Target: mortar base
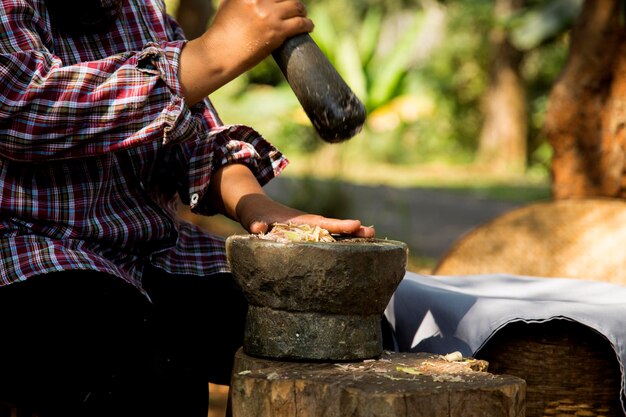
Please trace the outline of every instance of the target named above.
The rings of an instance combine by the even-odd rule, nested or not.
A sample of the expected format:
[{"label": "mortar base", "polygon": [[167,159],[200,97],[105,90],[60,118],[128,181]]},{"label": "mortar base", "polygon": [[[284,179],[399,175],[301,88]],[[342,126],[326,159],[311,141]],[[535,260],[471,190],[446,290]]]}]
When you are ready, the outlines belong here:
[{"label": "mortar base", "polygon": [[368,359],[380,356],[383,350],[380,315],[351,315],[329,314],[314,312],[297,312],[280,310],[250,305],[247,317],[243,348],[248,355],[281,359],[301,360],[344,361]]}]

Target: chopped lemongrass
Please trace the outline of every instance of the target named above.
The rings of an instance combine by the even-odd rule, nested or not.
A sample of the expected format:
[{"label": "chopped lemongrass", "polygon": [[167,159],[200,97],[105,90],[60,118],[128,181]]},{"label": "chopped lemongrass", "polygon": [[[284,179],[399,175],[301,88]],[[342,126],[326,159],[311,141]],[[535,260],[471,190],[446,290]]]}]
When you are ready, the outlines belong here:
[{"label": "chopped lemongrass", "polygon": [[327,230],[317,226],[313,227],[307,224],[291,224],[275,223],[269,233],[262,233],[258,235],[259,238],[269,240],[285,243],[292,242],[334,242],[335,240]]}]

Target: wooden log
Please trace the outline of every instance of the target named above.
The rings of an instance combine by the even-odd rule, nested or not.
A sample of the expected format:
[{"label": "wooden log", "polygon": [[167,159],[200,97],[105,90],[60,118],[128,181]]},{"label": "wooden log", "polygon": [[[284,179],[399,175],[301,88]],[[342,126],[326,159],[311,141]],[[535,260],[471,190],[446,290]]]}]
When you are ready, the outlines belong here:
[{"label": "wooden log", "polygon": [[448,360],[442,356],[422,353],[415,354],[385,353],[378,359],[355,362],[316,363],[308,362],[290,362],[257,358],[247,355],[241,350],[237,352],[230,392],[232,399],[232,412],[234,417],[464,417],[480,416],[499,417],[525,417],[525,381],[517,377],[502,375],[497,376],[486,372],[487,362],[468,358],[457,360]]}]

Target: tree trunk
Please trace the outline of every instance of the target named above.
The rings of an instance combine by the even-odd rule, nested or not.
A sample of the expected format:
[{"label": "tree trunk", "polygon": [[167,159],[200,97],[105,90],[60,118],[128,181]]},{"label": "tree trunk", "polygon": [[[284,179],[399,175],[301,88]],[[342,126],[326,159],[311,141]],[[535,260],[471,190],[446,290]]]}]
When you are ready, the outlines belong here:
[{"label": "tree trunk", "polygon": [[551,169],[553,178],[552,193],[555,199],[577,198],[591,196],[626,198],[626,182],[624,175],[626,160],[626,43],[626,34],[620,15],[623,11],[619,0],[586,0],[580,15],[571,33],[569,56],[563,71],[551,92],[544,130],[546,136],[554,151]]},{"label": "tree trunk", "polygon": [[524,417],[526,385],[522,379],[508,375],[494,375],[485,371],[487,363],[469,358],[457,361],[447,361],[440,355],[424,353],[389,353],[377,360],[353,362],[289,362],[263,359],[247,355],[241,349],[236,353],[234,370],[230,389],[233,415],[239,417],[271,416],[276,417],[346,417],[454,417],[469,416]]},{"label": "tree trunk", "polygon": [[[524,54],[511,45],[508,38],[507,32],[504,28],[498,27],[493,29],[490,36],[493,52],[492,64],[489,85],[484,104],[484,122],[480,136],[477,163],[487,167],[494,172],[507,173],[523,173],[526,167],[527,153],[528,119],[525,84],[520,73],[520,64]],[[509,16],[517,10],[524,4],[524,0],[497,0],[494,13],[496,20],[501,20]]]},{"label": "tree trunk", "polygon": [[211,0],[180,0],[176,17],[176,19],[183,29],[187,38],[192,39],[196,38],[203,34],[207,27],[210,19],[211,19],[215,11]]}]

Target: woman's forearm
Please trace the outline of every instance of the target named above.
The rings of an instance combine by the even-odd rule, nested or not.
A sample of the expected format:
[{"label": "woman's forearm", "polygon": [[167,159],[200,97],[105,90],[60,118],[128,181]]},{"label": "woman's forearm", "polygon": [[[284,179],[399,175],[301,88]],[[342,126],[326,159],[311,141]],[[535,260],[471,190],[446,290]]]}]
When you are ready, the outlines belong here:
[{"label": "woman's forearm", "polygon": [[374,228],[362,226],[360,220],[349,220],[329,218],[314,214],[310,214],[291,208],[273,200],[265,193],[248,167],[242,164],[234,164],[222,167],[215,174],[212,181],[210,191],[213,204],[224,214],[240,223],[244,228],[252,233],[260,233],[265,232],[275,223],[288,223],[318,225],[332,233],[346,234],[364,237],[372,237],[376,234]]},{"label": "woman's forearm", "polygon": [[212,204],[222,213],[228,217],[241,223],[246,227],[245,222],[246,208],[242,208],[242,203],[245,207],[247,201],[255,198],[264,200],[267,196],[250,169],[245,164],[231,164],[222,167],[215,172],[211,181],[210,190]]}]

